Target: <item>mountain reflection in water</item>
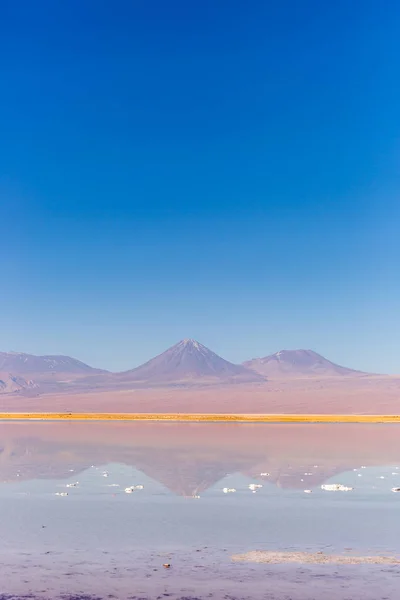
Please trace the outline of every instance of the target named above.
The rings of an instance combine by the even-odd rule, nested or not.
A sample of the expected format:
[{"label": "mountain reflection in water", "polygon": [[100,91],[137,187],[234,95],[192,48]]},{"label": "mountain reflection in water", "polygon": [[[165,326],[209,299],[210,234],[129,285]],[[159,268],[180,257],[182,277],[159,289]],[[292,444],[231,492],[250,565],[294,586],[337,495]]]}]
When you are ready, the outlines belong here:
[{"label": "mountain reflection in water", "polygon": [[396,425],[340,424],[208,424],[89,422],[21,422],[0,424],[0,481],[7,482],[41,479],[70,479],[72,469],[76,475],[91,467],[117,463],[134,467],[178,495],[195,496],[205,491],[229,474],[239,473],[257,480],[267,480],[282,488],[295,489],[319,486],[334,475],[362,466],[385,466],[400,461],[400,427]]}]

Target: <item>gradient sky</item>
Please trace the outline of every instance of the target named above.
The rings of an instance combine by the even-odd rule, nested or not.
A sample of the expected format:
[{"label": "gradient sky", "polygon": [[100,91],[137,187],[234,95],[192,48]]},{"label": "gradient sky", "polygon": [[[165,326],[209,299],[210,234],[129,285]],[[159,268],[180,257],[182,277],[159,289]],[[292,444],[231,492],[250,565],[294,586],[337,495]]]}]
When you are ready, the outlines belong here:
[{"label": "gradient sky", "polygon": [[0,23],[1,76],[0,81],[0,205],[1,211],[0,350],[69,354],[97,366],[118,370],[136,366],[184,337],[194,337],[228,359],[237,362],[283,349],[311,348],[340,363],[365,370],[400,373],[400,204],[399,200],[400,116],[400,2],[364,0],[325,2],[319,0],[245,1],[77,0],[4,1]]}]

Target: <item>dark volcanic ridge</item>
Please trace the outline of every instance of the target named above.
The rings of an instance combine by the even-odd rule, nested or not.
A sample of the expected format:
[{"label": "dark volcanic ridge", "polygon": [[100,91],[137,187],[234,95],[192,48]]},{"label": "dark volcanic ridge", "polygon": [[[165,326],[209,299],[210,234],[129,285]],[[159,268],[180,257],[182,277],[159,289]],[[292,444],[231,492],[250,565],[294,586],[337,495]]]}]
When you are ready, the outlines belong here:
[{"label": "dark volcanic ridge", "polygon": [[300,349],[302,350],[282,350],[274,354],[261,358],[256,358],[243,363],[244,366],[266,377],[275,379],[284,378],[307,377],[314,377],[319,376],[323,377],[342,376],[362,376],[367,374],[360,371],[354,370],[335,364],[314,351]]}]

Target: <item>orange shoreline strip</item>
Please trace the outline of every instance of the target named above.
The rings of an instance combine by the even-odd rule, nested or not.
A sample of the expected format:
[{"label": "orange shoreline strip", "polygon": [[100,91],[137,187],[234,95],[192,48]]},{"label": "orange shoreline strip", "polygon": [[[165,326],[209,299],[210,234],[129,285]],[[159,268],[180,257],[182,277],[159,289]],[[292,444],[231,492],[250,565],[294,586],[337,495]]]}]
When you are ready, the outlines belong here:
[{"label": "orange shoreline strip", "polygon": [[283,423],[383,423],[400,423],[400,415],[373,415],[331,414],[216,414],[174,413],[64,413],[14,412],[0,413],[0,420],[48,420],[53,421],[57,420],[80,421],[162,421],[185,422],[235,422],[239,423],[248,422],[274,423],[278,422]]}]

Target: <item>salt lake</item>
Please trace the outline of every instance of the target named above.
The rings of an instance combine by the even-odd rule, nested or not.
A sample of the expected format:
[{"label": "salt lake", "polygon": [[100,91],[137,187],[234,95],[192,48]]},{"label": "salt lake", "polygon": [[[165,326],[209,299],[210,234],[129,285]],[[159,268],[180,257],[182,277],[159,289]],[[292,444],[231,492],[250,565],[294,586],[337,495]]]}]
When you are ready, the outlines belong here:
[{"label": "salt lake", "polygon": [[[187,598],[257,598],[294,600],[397,599],[400,595],[400,494],[391,491],[400,485],[400,426],[359,424],[262,424],[63,422],[0,422],[0,576],[2,598]],[[329,556],[349,557],[390,557],[387,564],[336,564]],[[253,563],[251,553],[256,550],[276,558],[273,562]],[[350,491],[329,491],[320,487],[338,483]],[[328,562],[320,565],[311,557],[328,556]],[[234,559],[243,554],[247,560]]]}]

